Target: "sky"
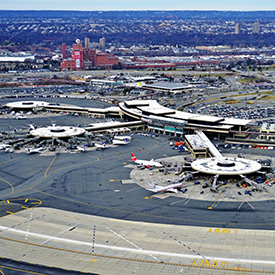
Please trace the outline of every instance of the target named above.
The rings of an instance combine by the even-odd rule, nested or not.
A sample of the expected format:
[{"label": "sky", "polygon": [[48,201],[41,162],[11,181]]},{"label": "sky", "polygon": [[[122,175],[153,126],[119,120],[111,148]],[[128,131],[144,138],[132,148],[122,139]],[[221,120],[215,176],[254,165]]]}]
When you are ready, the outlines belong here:
[{"label": "sky", "polygon": [[275,0],[229,0],[225,1],[221,0],[76,0],[4,0],[0,0],[0,10],[77,10],[88,11],[101,10],[105,11],[110,10],[227,10],[242,11],[265,10],[275,10]]}]

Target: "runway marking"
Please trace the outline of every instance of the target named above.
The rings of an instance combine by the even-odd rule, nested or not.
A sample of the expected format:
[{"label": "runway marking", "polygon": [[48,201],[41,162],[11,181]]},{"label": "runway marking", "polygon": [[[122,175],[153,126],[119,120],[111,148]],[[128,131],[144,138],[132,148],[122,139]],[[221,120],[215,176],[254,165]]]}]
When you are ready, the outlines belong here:
[{"label": "runway marking", "polygon": [[222,195],[224,192],[223,190],[220,195],[218,197],[213,203],[210,207],[207,208],[209,209],[213,209],[213,207],[218,200]]},{"label": "runway marking", "polygon": [[30,226],[30,224],[32,220],[33,213],[33,209],[32,209],[29,220],[27,229],[25,238],[26,242],[28,237]]},{"label": "runway marking", "polygon": [[0,165],[7,163],[12,161],[17,160],[21,158],[23,158],[23,156],[20,157],[8,160],[4,162],[0,163]]},{"label": "runway marking", "polygon": [[[72,230],[70,229],[65,229],[65,230],[61,232],[57,235],[55,236],[57,237],[68,231]],[[50,239],[44,241],[39,245],[43,245],[52,240]],[[80,223],[75,223],[77,224],[73,225],[73,229],[74,228]]]},{"label": "runway marking", "polygon": [[270,191],[266,190],[271,196],[275,197]]},{"label": "runway marking", "polygon": [[[170,203],[170,205],[174,205],[175,204],[180,203],[187,200],[187,198],[183,198],[185,199],[181,199],[181,200]],[[189,200],[190,200],[190,199],[189,198]]]},{"label": "runway marking", "polygon": [[246,201],[241,201],[243,202],[239,205],[238,210],[240,209],[244,202],[246,202],[253,210],[254,208],[249,202],[245,200]]},{"label": "runway marking", "polygon": [[9,184],[12,190],[12,192],[7,194],[11,194],[14,193],[14,188],[12,184],[5,180],[0,178],[0,181],[2,181],[8,184],[8,186]]},{"label": "runway marking", "polygon": [[84,154],[88,156],[89,157],[96,158],[98,162],[100,160],[98,157],[92,156],[91,156],[85,152]]},{"label": "runway marking", "polygon": [[114,234],[124,240],[128,243],[135,247],[142,252],[144,252],[156,260],[160,262],[160,260],[158,258],[147,252],[135,244],[119,234],[114,231],[106,226],[104,227]]},{"label": "runway marking", "polygon": [[93,236],[92,247],[92,253],[94,253],[95,249],[95,236],[96,228],[96,224],[94,224]]},{"label": "runway marking", "polygon": [[[139,259],[119,257],[99,254],[94,254],[87,252],[73,250],[54,247],[32,243],[24,241],[17,240],[0,236],[0,239],[38,247],[78,254],[94,256],[120,260],[157,264],[177,266],[207,269],[219,270],[238,271],[238,268],[234,267],[230,268],[230,267],[225,268],[209,266],[184,264],[159,261],[139,260]],[[100,244],[95,244],[95,246],[103,248],[109,250],[109,249],[116,250],[131,252],[136,253],[147,253],[156,254],[160,256],[177,257],[189,259],[194,259],[194,255],[187,254],[168,252],[159,251],[141,250],[132,248],[122,247],[113,246]],[[256,260],[236,258],[225,258],[215,257],[215,261],[237,262],[247,264],[258,264],[275,265],[275,261]],[[50,238],[59,242],[64,242],[81,245],[91,246],[91,243],[69,239],[54,237],[42,234],[33,233],[29,233],[29,235],[42,238]],[[25,231],[9,228],[4,226],[0,226],[1,229],[8,229],[8,231],[20,234],[25,234]],[[262,273],[275,274],[275,271],[268,271],[252,270],[249,272],[258,273]],[[200,259],[204,261],[203,257],[198,255],[194,261],[194,263],[196,259]],[[205,256],[208,261],[213,259],[213,256],[209,257]],[[243,271],[242,267],[240,271]]]},{"label": "runway marking", "polygon": [[151,149],[159,145],[159,143],[160,142],[156,141],[157,143],[153,146],[146,149]]},{"label": "runway marking", "polygon": [[189,247],[185,244],[178,240],[174,237],[173,236],[168,234],[165,232],[163,232],[163,233],[172,239],[185,247],[190,250],[194,253],[200,256],[204,259],[206,259],[206,257],[205,257],[198,252]]},{"label": "runway marking", "polygon": [[[15,202],[22,201],[21,204],[22,202],[22,204],[27,202],[31,200],[36,200],[33,202],[30,203],[33,204],[35,203],[35,205],[29,207],[21,205],[21,208],[24,209],[33,209],[33,208],[38,206],[42,204],[42,201],[38,199],[34,199],[30,198],[28,199],[14,199],[6,200],[7,203],[10,204],[15,201]],[[6,211],[6,213],[10,214],[14,214],[16,212]],[[0,218],[4,217],[5,216],[1,216]],[[21,211],[20,209],[19,211]]]},{"label": "runway marking", "polygon": [[47,177],[47,173],[50,168],[57,157],[57,155],[55,155],[54,159],[53,159],[48,167],[45,172],[44,175],[45,179]]},{"label": "runway marking", "polygon": [[141,189],[141,187],[136,187],[138,188],[134,188],[126,191],[126,192],[130,192],[136,190]]},{"label": "runway marking", "polygon": [[[48,275],[45,273],[34,272],[32,271],[26,270],[15,268],[14,268],[7,266],[0,265],[1,268],[11,270],[17,271],[30,274],[43,275]],[[0,269],[1,274],[5,275],[4,274]],[[30,264],[32,264],[31,262]]]},{"label": "runway marking", "polygon": [[185,203],[186,204],[190,201],[190,197]]},{"label": "runway marking", "polygon": [[249,206],[253,209],[255,208],[247,201],[246,201]]},{"label": "runway marking", "polygon": [[245,201],[242,201],[238,208],[238,211],[240,209],[244,202]]}]

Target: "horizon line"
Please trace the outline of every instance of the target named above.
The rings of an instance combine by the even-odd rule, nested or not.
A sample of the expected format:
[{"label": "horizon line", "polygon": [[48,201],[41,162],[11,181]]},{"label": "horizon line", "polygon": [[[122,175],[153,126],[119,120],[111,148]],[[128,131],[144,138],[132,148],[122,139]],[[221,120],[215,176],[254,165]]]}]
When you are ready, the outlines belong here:
[{"label": "horizon line", "polygon": [[252,10],[233,10],[215,9],[203,9],[205,10],[187,9],[183,10],[179,9],[159,9],[161,10],[153,9],[119,9],[101,10],[103,9],[95,10],[86,10],[70,9],[66,10],[60,9],[19,9],[21,10],[15,9],[0,9],[0,11],[60,11],[58,12],[62,11],[66,12],[67,11],[86,12],[100,12],[119,11],[197,11],[212,11],[231,12],[255,12],[268,11],[275,11],[275,9],[273,10],[266,9]]}]

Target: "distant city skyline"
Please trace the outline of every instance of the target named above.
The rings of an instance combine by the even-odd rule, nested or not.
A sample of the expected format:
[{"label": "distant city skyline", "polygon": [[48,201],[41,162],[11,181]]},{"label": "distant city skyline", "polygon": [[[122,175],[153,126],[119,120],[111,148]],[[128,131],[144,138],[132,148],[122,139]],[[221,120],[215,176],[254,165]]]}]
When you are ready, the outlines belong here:
[{"label": "distant city skyline", "polygon": [[114,1],[108,0],[94,1],[96,0],[49,0],[45,1],[31,0],[13,0],[9,1],[5,0],[0,0],[0,10],[69,10],[90,11],[101,10],[105,11],[114,10],[219,10],[242,11],[269,10],[275,10],[275,0],[233,0],[220,3],[224,1],[216,0],[192,0],[194,1],[186,0],[174,0],[170,1],[150,0],[141,0],[137,1],[121,0]]}]

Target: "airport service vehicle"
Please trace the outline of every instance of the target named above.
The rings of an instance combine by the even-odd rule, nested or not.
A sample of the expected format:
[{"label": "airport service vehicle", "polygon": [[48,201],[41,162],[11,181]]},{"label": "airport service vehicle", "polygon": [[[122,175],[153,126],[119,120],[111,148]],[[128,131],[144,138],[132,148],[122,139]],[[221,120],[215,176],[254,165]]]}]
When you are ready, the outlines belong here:
[{"label": "airport service vehicle", "polygon": [[160,162],[154,161],[154,159],[149,160],[151,161],[145,160],[143,160],[137,159],[133,153],[131,153],[131,161],[132,161],[140,165],[142,165],[150,167],[155,167],[159,168],[163,166],[162,165]]},{"label": "airport service vehicle", "polygon": [[[152,188],[147,189],[147,190],[157,193],[165,192],[169,192],[178,193],[178,189],[182,187],[183,185],[183,183],[180,183],[180,182],[164,186],[157,186],[152,182],[151,184]],[[185,193],[187,190],[186,188]]]},{"label": "airport service vehicle", "polygon": [[188,188],[184,188],[182,191],[182,193],[186,193],[187,189]]}]

